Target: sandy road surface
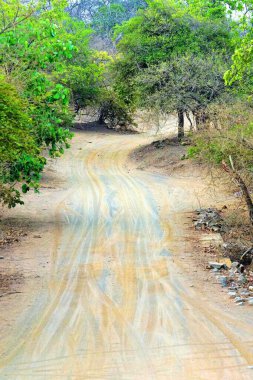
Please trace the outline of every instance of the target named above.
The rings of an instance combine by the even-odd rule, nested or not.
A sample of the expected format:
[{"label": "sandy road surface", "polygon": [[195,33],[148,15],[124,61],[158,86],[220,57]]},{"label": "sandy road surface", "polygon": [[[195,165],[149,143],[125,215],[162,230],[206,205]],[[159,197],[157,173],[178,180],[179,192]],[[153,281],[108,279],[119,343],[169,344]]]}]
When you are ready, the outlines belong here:
[{"label": "sandy road surface", "polygon": [[253,379],[253,370],[248,368],[253,362],[253,324],[252,313],[227,312],[207,301],[199,288],[188,288],[186,275],[177,257],[177,253],[185,249],[180,228],[181,219],[178,212],[194,207],[193,184],[135,170],[126,163],[129,152],[138,145],[148,141],[147,137],[139,136],[84,132],[78,132],[74,142],[74,148],[61,162],[61,170],[68,179],[67,189],[53,202],[54,222],[52,233],[50,273],[45,278],[46,284],[36,299],[16,323],[11,334],[1,346],[0,379],[21,380],[93,379],[106,380],[192,380],[205,379],[225,380]]}]

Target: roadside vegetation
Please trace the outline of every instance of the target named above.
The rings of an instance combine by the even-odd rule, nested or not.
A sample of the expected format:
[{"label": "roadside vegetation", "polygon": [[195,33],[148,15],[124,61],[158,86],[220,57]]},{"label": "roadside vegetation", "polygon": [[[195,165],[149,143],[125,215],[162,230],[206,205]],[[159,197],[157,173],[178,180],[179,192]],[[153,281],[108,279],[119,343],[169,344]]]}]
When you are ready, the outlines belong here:
[{"label": "roadside vegetation", "polygon": [[131,113],[138,109],[164,115],[177,114],[178,120],[178,141],[182,141],[185,135],[184,123],[187,117],[191,122],[191,130],[187,137],[192,141],[187,157],[195,158],[212,167],[220,167],[238,188],[247,206],[249,218],[253,225],[252,180],[252,69],[253,52],[252,21],[252,3],[245,1],[232,2],[228,1],[209,2],[204,0],[176,1],[161,1],[147,1],[148,6],[134,17],[115,28],[114,38],[119,40],[117,45],[118,53],[111,68],[115,76],[115,91],[128,107]]},{"label": "roadside vegetation", "polygon": [[38,191],[41,173],[49,156],[58,157],[69,147],[72,134],[69,129],[73,121],[75,104],[80,103],[83,107],[93,102],[98,95],[101,78],[103,74],[104,57],[100,58],[98,54],[90,49],[89,44],[91,30],[82,23],[74,20],[65,12],[66,3],[61,1],[53,1],[47,4],[43,2],[36,2],[27,4],[15,0],[0,2],[1,13],[0,20],[0,43],[1,47],[0,60],[1,64],[0,73],[0,196],[1,202],[11,207],[23,202],[20,193],[25,193],[31,189]]}]

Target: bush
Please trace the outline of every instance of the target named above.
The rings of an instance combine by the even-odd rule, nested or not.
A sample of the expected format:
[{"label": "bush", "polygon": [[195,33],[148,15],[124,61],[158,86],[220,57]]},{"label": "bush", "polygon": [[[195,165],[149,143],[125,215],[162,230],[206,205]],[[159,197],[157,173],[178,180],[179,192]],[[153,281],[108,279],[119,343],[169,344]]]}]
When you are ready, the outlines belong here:
[{"label": "bush", "polygon": [[6,204],[10,207],[14,207],[16,203],[22,203],[19,190],[14,188],[19,181],[22,185],[22,192],[25,193],[31,188],[38,189],[40,176],[46,161],[40,154],[40,153],[33,130],[32,120],[29,116],[29,108],[24,99],[20,98],[16,89],[5,81],[3,75],[0,79],[0,170],[0,202]]},{"label": "bush", "polygon": [[109,128],[119,128],[119,129],[123,128],[128,129],[133,125],[133,120],[131,115],[131,111],[123,101],[119,98],[115,92],[111,91],[106,91],[103,96],[101,101],[100,112],[100,122],[106,122]]},{"label": "bush", "polygon": [[208,123],[202,125],[201,131],[192,136],[193,145],[189,150],[188,155],[191,157],[196,157],[202,161],[212,166],[219,166],[224,169],[231,179],[240,189],[247,205],[251,222],[253,223],[253,204],[250,193],[250,189],[253,184],[253,125],[252,121],[253,115],[253,111],[251,107],[245,103],[239,102],[228,105],[226,104],[219,104],[209,107],[208,113],[209,119]]}]

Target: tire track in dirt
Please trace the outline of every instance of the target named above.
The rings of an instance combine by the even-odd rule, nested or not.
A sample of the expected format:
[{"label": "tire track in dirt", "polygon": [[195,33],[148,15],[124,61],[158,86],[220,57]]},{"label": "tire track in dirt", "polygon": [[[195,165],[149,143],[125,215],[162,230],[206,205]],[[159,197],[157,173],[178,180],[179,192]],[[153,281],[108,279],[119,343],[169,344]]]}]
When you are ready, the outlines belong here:
[{"label": "tire track in dirt", "polygon": [[[111,134],[99,136],[91,133],[88,137],[93,143],[70,157],[72,168],[69,178],[69,190],[67,196],[56,205],[56,222],[62,221],[57,230],[52,256],[51,276],[42,302],[29,310],[29,327],[25,336],[20,334],[5,347],[0,366],[0,379],[26,380],[30,378],[50,380],[61,379],[141,380],[158,379],[175,380],[220,379],[247,380],[253,377],[248,367],[253,354],[230,327],[224,325],[224,318],[229,320],[229,316],[217,313],[215,318],[209,305],[202,305],[201,296],[184,290],[183,279],[176,276],[179,264],[173,254],[157,202],[161,198],[165,199],[169,209],[173,200],[168,197],[168,185],[165,178],[156,179],[153,175],[128,169],[126,163],[129,152],[139,144],[148,140],[144,137]],[[86,140],[87,134],[78,133],[79,143]],[[241,321],[242,329],[249,332],[251,327]],[[170,228],[170,239],[173,240],[173,228]],[[20,327],[16,326],[17,333]]]}]

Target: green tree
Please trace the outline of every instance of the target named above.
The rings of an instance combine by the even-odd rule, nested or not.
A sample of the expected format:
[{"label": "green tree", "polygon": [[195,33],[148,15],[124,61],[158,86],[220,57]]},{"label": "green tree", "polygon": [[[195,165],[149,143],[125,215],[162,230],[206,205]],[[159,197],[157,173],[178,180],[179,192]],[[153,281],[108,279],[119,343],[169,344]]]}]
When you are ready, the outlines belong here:
[{"label": "green tree", "polygon": [[241,93],[252,96],[253,94],[253,37],[253,30],[248,33],[246,37],[242,39],[240,46],[236,49],[232,57],[232,64],[230,70],[227,71],[224,76],[226,84],[229,86],[233,86],[238,91],[239,89]]},{"label": "green tree", "polygon": [[[69,130],[74,117],[72,104],[78,95],[84,104],[94,99],[99,87],[98,83],[102,77],[103,66],[89,47],[89,38],[91,31],[85,27],[83,23],[73,21],[65,11],[67,3],[60,0],[52,0],[50,4],[36,3],[36,8],[28,4],[24,5],[15,1],[13,8],[0,3],[2,11],[2,19],[0,16],[0,43],[1,47],[0,56],[1,71],[7,82],[12,83],[11,97],[14,90],[20,94],[19,100],[24,102],[25,107],[21,109],[19,115],[16,110],[17,124],[7,107],[11,107],[11,102],[5,105],[2,115],[3,121],[1,127],[1,152],[5,151],[7,143],[11,154],[15,155],[15,160],[10,160],[10,157],[3,157],[0,182],[1,186],[1,199],[10,206],[21,202],[19,184],[23,182],[22,191],[26,192],[31,188],[38,189],[40,176],[39,175],[45,165],[47,152],[53,157],[60,156],[69,145],[72,134]],[[11,140],[5,138],[5,129],[7,125],[16,144],[23,146],[23,137],[35,144],[36,154],[31,148],[26,151],[31,154],[27,156],[25,147],[19,151],[15,151],[15,146],[12,147]],[[18,120],[20,120],[20,125],[24,126],[27,119],[27,127],[20,131]],[[20,14],[14,16],[20,6]],[[8,197],[4,190],[9,188]]]},{"label": "green tree", "polygon": [[109,4],[108,6],[104,6],[98,9],[98,10],[93,19],[92,24],[92,25],[95,31],[96,29],[97,34],[98,34],[104,37],[111,38],[113,34],[113,29],[117,24],[121,24],[126,18],[126,10],[123,5],[119,4]]},{"label": "green tree", "polygon": [[139,90],[141,94],[145,94],[145,96],[140,96],[140,106],[149,109],[166,114],[176,111],[178,115],[178,137],[180,141],[184,136],[184,114],[194,113],[197,121],[200,113],[212,102],[224,93],[225,89],[225,85],[223,79],[223,75],[226,67],[223,59],[215,55],[213,56],[207,55],[204,57],[191,54],[187,55],[181,55],[173,57],[169,62],[163,62],[159,65],[151,66],[141,73],[136,79]]},{"label": "green tree", "polygon": [[10,0],[8,1],[0,0],[0,34],[2,34],[9,30],[11,30],[21,24],[35,14],[35,12],[41,7],[39,2],[34,3],[30,2],[26,5],[22,4],[19,0]]},{"label": "green tree", "polygon": [[31,188],[38,189],[41,172],[45,164],[45,160],[41,155],[33,131],[32,119],[28,116],[29,110],[28,103],[18,95],[17,90],[11,85],[6,83],[2,75],[0,78],[0,201],[10,207],[14,207],[16,203],[22,203],[19,190],[15,187],[17,183],[21,183],[22,192],[25,193]]},{"label": "green tree", "polygon": [[[240,190],[245,201],[248,211],[250,221],[253,225],[253,203],[250,191],[253,179],[252,173],[253,151],[253,140],[252,107],[248,104],[239,100],[231,102],[213,104],[209,109],[209,122],[202,125],[202,130],[198,133],[192,136],[193,145],[189,151],[189,157],[194,157],[207,164],[212,168],[215,167],[223,169],[231,180]],[[212,122],[210,125],[210,119]]]},{"label": "green tree", "polygon": [[[117,46],[119,53],[113,66],[113,71],[115,79],[115,90],[130,108],[139,107],[156,107],[156,111],[160,110],[169,112],[178,110],[179,137],[181,138],[183,133],[182,123],[183,119],[182,113],[190,109],[194,111],[198,108],[205,107],[207,103],[213,100],[224,88],[222,77],[225,69],[227,58],[232,51],[232,45],[229,26],[225,18],[213,21],[207,18],[201,20],[192,16],[186,9],[173,8],[169,2],[157,0],[149,3],[149,7],[139,12],[137,16],[117,27],[115,33],[115,38],[121,34],[121,39]],[[207,88],[207,83],[212,84],[216,89]],[[194,96],[194,85],[197,89]],[[192,85],[186,81],[193,81]]]},{"label": "green tree", "polygon": [[[124,10],[124,21],[134,16],[138,9],[145,8],[147,4],[145,0],[72,0],[68,6],[67,9],[71,16],[82,20],[88,23],[92,23],[94,19],[100,18],[104,14],[110,18],[110,12],[110,8],[119,7]],[[122,16],[121,12],[119,13],[116,12],[116,17],[119,16],[119,20],[115,20],[115,24],[119,24]],[[107,14],[107,7],[109,10]]]}]

